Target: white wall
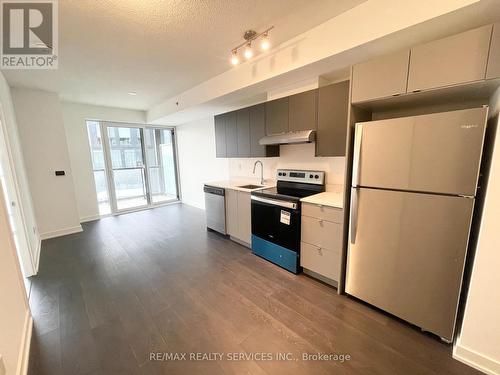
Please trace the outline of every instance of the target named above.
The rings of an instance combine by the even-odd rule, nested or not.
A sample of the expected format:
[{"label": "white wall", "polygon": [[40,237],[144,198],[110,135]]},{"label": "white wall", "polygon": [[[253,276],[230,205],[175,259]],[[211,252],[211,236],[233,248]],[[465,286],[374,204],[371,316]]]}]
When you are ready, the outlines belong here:
[{"label": "white wall", "polygon": [[[81,230],[76,203],[71,168],[59,99],[57,94],[38,90],[18,89],[12,89],[12,95],[24,159],[39,231],[42,239],[75,232]],[[55,176],[55,170],[62,170],[66,171],[66,176]]]},{"label": "white wall", "polygon": [[214,119],[212,117],[207,119],[199,120],[184,124],[176,128],[177,133],[180,179],[181,185],[181,195],[183,203],[204,209],[204,204],[203,183],[208,181],[225,180],[229,177],[227,159],[220,158],[216,158],[215,147],[215,136]]},{"label": "white wall", "polygon": [[29,339],[31,324],[31,319],[23,285],[18,261],[7,217],[6,207],[2,189],[0,189],[0,294],[1,298],[0,319],[0,354],[4,363],[0,363],[0,373],[11,374],[22,374],[21,368],[24,358],[29,346]]},{"label": "white wall", "polygon": [[29,244],[29,250],[33,265],[33,270],[37,272],[40,248],[40,239],[36,221],[34,208],[24,162],[14,109],[10,89],[2,73],[0,71],[0,104],[2,108],[3,116],[2,120],[6,134],[6,143],[12,158],[12,162],[11,169],[14,175],[15,184],[18,191],[17,201],[24,224],[24,233]]},{"label": "white wall", "polygon": [[99,216],[98,206],[92,167],[91,156],[86,125],[86,120],[98,120],[116,122],[141,123],[145,123],[145,111],[140,111],[123,109],[82,104],[66,102],[62,102],[61,104],[65,130],[67,141],[75,190],[75,194],[78,211],[79,222],[97,219]]},{"label": "white wall", "polygon": [[[454,357],[467,363],[489,374],[500,374],[500,294],[498,290],[500,283],[500,233],[499,229],[500,211],[500,129],[496,137],[481,226],[466,305],[465,313],[459,338],[454,349]],[[500,89],[498,89],[491,103],[490,109],[492,116],[500,116]]]}]

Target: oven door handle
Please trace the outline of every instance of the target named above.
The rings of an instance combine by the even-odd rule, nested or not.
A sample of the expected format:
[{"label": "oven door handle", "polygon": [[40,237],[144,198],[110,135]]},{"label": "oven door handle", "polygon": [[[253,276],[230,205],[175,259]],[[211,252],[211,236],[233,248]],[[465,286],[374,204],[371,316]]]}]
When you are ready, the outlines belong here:
[{"label": "oven door handle", "polygon": [[297,209],[297,203],[290,202],[273,199],[269,198],[265,198],[252,195],[251,200],[259,202],[267,203],[273,205],[291,209]]}]

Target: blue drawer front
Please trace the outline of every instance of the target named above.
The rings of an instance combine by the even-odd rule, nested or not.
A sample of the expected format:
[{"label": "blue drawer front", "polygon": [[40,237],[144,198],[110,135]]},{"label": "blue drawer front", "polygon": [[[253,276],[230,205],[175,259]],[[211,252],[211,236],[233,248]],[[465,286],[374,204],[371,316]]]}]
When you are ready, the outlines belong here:
[{"label": "blue drawer front", "polygon": [[278,265],[294,273],[299,273],[300,269],[298,262],[298,253],[292,251],[268,241],[254,235],[252,235],[252,252],[257,255]]}]

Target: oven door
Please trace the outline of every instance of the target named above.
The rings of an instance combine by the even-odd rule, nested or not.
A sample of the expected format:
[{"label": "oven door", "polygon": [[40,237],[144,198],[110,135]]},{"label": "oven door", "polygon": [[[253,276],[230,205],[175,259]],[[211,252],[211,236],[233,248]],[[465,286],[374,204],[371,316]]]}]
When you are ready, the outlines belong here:
[{"label": "oven door", "polygon": [[251,207],[251,219],[252,235],[280,246],[286,249],[299,253],[300,249],[300,235],[301,231],[300,224],[300,203],[290,202],[264,197],[256,196],[252,196]]}]

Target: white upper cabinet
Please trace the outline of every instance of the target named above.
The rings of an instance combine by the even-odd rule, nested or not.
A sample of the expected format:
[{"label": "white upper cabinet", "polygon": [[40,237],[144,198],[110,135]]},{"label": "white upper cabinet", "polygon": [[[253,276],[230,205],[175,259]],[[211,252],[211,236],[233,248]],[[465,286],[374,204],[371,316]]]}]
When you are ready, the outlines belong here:
[{"label": "white upper cabinet", "polygon": [[408,82],[408,92],[419,91],[481,80],[485,79],[492,28],[491,24],[476,29],[418,46],[411,49],[411,55]]},{"label": "white upper cabinet", "polygon": [[406,93],[408,68],[409,62],[409,50],[405,50],[362,63],[353,66],[352,77],[352,102],[355,103],[381,98],[393,96]]},{"label": "white upper cabinet", "polygon": [[493,32],[490,47],[489,57],[487,70],[486,77],[487,79],[498,78],[500,77],[500,23],[498,23],[493,26]]}]

